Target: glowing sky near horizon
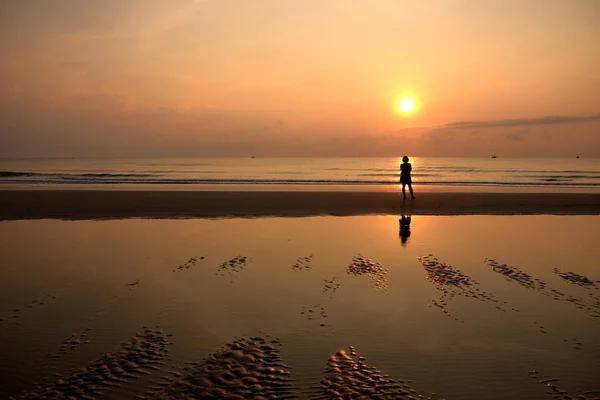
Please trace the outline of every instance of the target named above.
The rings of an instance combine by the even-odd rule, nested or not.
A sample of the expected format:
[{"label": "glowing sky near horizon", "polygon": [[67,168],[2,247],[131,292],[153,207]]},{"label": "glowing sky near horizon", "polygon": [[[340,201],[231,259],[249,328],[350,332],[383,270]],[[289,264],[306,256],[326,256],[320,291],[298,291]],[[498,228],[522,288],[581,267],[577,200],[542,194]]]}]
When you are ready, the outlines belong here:
[{"label": "glowing sky near horizon", "polygon": [[[6,0],[0,6],[0,156],[88,156],[303,155],[389,156],[399,153],[421,155],[577,155],[600,156],[600,44],[600,2],[593,0],[517,0],[503,1],[437,0],[425,2],[402,0],[377,0],[356,3],[345,0],[88,0]],[[416,107],[409,113],[398,112],[399,98],[412,98]]]}]

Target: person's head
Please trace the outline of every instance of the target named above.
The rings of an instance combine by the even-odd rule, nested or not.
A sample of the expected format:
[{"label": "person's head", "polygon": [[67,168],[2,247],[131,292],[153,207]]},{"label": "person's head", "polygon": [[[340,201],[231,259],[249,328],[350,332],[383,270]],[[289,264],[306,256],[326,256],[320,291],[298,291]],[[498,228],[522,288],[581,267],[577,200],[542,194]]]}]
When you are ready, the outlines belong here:
[{"label": "person's head", "polygon": [[409,162],[409,158],[407,156],[403,156],[402,161],[405,163]]}]

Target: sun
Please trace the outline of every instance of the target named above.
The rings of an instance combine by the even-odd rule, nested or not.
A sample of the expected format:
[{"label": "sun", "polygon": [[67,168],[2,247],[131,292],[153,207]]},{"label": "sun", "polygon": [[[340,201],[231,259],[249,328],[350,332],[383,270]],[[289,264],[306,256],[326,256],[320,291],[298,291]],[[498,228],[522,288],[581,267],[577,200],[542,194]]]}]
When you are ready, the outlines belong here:
[{"label": "sun", "polygon": [[405,98],[400,102],[399,107],[402,111],[406,113],[411,112],[414,108],[414,102],[409,98]]}]

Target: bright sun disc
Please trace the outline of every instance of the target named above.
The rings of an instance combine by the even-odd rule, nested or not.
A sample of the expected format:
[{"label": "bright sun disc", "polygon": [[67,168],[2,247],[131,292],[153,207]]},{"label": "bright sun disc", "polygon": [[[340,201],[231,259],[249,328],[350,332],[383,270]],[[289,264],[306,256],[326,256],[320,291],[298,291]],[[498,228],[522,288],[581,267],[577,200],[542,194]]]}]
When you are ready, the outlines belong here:
[{"label": "bright sun disc", "polygon": [[399,108],[404,112],[409,112],[413,110],[414,106],[414,104],[412,100],[408,98],[404,98],[400,103]]}]

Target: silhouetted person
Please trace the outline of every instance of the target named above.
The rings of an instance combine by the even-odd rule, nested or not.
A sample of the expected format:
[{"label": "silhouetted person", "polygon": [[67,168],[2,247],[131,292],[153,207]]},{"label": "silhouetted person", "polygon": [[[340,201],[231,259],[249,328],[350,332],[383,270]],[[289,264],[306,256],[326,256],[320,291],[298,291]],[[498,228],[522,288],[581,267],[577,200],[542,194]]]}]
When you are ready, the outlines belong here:
[{"label": "silhouetted person", "polygon": [[399,221],[400,226],[399,235],[400,236],[402,245],[405,246],[407,242],[407,241],[411,234],[410,229],[411,217],[409,216],[405,216],[403,215]]},{"label": "silhouetted person", "polygon": [[402,188],[403,199],[406,199],[406,194],[405,190],[407,185],[408,185],[412,200],[415,198],[412,187],[412,180],[411,176],[412,166],[409,162],[409,158],[405,155],[402,159],[403,163],[400,166],[400,170],[401,172],[400,177],[400,181]]}]

